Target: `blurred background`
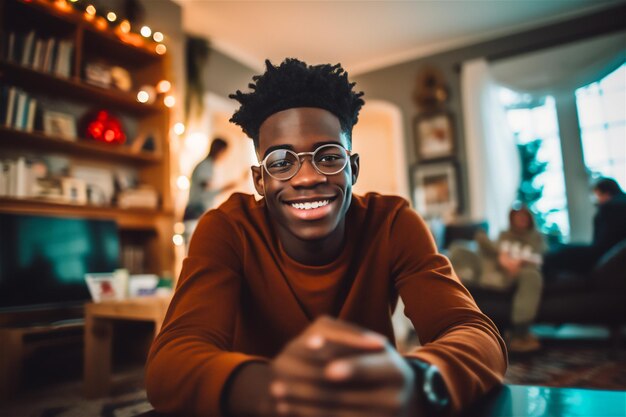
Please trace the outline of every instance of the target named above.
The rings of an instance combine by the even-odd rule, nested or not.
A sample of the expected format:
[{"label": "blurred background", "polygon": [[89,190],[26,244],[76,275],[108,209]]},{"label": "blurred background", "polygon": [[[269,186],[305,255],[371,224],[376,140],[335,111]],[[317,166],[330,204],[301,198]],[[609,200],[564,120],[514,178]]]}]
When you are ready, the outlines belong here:
[{"label": "blurred background", "polygon": [[[478,232],[497,246],[500,233],[510,228],[509,211],[518,204],[527,208],[546,245],[541,254],[546,257],[572,244],[594,244],[594,218],[601,207],[591,191],[597,178],[613,177],[623,191],[626,179],[626,2],[620,0],[325,1],[83,0],[4,0],[0,5],[0,277],[0,415],[131,416],[150,409],[143,390],[142,366],[151,338],[160,325],[197,217],[189,213],[189,193],[195,188],[207,193],[201,211],[216,207],[234,192],[254,193],[249,167],[258,163],[251,140],[228,121],[237,106],[227,95],[246,88],[254,75],[264,72],[266,58],[276,65],[291,56],[312,64],[341,63],[366,100],[353,133],[353,150],[361,156],[361,174],[353,192],[395,194],[406,198],[428,223],[439,248],[456,263],[451,251],[460,245],[481,257],[476,238]],[[507,383],[626,390],[626,365],[624,353],[626,243],[624,235],[583,271],[553,270],[545,281],[530,332],[540,347],[513,353]],[[461,258],[455,266],[483,311],[510,337],[515,288],[486,286],[483,273],[466,275],[468,260]],[[395,319],[401,350],[419,344],[399,305]],[[216,137],[228,144],[207,170],[193,170],[206,159]],[[90,301],[109,297],[123,307],[111,310]],[[89,287],[83,277],[92,273]]]}]

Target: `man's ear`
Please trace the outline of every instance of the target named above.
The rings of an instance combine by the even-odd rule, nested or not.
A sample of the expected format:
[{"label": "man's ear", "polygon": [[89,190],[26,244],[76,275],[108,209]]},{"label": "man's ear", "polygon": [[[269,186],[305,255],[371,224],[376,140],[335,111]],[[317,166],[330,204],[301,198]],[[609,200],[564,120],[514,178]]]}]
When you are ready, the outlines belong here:
[{"label": "man's ear", "polygon": [[251,166],[251,169],[253,181],[254,186],[256,191],[259,195],[264,196],[264,190],[263,181],[262,170],[263,168],[259,166]]},{"label": "man's ear", "polygon": [[352,174],[351,181],[352,179],[352,185],[355,185],[357,181],[359,173],[360,163],[360,159],[359,155],[355,153],[350,156],[350,163]]}]

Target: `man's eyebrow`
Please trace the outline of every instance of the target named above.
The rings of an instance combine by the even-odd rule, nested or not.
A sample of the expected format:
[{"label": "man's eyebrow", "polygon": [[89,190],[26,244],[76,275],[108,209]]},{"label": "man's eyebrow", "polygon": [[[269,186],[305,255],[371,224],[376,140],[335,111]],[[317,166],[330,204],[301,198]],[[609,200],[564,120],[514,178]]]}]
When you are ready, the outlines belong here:
[{"label": "man's eyebrow", "polygon": [[282,144],[283,145],[278,145],[270,146],[265,152],[263,156],[263,159],[270,153],[275,150],[283,149],[294,150],[294,148],[292,145]]}]

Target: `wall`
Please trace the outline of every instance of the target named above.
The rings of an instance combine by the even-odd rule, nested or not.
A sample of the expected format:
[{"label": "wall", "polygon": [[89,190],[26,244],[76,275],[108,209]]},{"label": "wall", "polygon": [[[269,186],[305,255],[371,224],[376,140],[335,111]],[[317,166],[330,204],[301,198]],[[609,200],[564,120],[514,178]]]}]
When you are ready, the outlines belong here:
[{"label": "wall", "polygon": [[[509,57],[524,53],[620,30],[624,28],[623,17],[626,12],[626,5],[615,7],[574,19],[480,43],[437,54],[352,77],[357,83],[357,89],[365,91],[365,101],[373,99],[383,100],[396,104],[402,110],[405,136],[405,162],[407,167],[416,161],[412,122],[417,113],[411,98],[415,85],[416,76],[421,67],[426,64],[433,65],[441,69],[449,84],[451,94],[447,107],[455,116],[455,129],[457,133],[458,154],[462,179],[461,184],[464,190],[468,189],[466,170],[464,135],[460,91],[460,65],[467,60],[483,56],[492,61]],[[469,207],[469,197],[466,192],[461,194],[464,201],[463,207]]]}]

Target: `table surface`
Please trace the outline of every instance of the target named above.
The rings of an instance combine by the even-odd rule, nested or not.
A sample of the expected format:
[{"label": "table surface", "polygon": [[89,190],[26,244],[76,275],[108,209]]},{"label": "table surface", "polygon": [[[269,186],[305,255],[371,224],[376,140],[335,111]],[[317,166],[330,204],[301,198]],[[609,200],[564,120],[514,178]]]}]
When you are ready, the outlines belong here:
[{"label": "table surface", "polygon": [[[461,416],[470,417],[626,417],[626,391],[612,391],[569,388],[558,388],[534,386],[506,385],[495,389],[478,402],[475,406],[465,412]],[[152,411],[142,414],[137,417],[165,417],[165,415]]]}]

